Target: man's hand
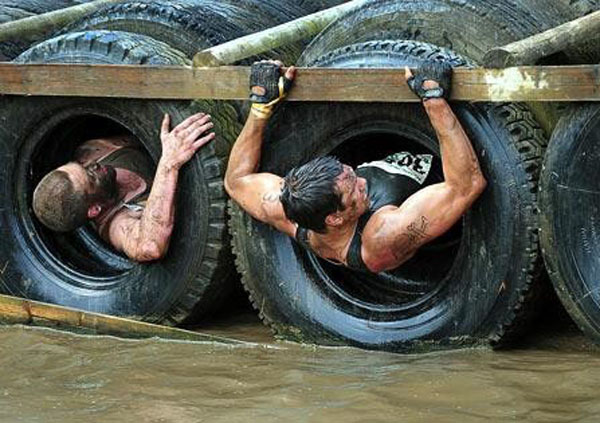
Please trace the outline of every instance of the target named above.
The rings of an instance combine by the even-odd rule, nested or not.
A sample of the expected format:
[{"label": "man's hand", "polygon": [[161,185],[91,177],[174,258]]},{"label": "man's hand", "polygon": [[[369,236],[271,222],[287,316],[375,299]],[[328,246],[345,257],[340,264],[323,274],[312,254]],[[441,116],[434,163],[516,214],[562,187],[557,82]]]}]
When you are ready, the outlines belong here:
[{"label": "man's hand", "polygon": [[415,70],[415,74],[407,67],[405,67],[405,73],[406,81],[410,89],[420,98],[424,101],[434,98],[449,98],[452,74],[452,66],[445,62],[426,60]]},{"label": "man's hand", "polygon": [[189,117],[179,124],[170,132],[170,117],[167,113],[163,119],[161,131],[162,154],[161,161],[167,168],[179,170],[182,166],[192,158],[198,149],[215,138],[215,133],[213,132],[204,135],[215,126],[211,121],[211,116],[203,113],[199,113]]},{"label": "man's hand", "polygon": [[283,64],[279,61],[266,61],[255,62],[252,66],[250,80],[250,99],[253,103],[251,111],[258,119],[267,119],[271,116],[276,105],[286,97],[292,85],[295,75],[295,69],[292,65],[282,76],[282,70]]}]

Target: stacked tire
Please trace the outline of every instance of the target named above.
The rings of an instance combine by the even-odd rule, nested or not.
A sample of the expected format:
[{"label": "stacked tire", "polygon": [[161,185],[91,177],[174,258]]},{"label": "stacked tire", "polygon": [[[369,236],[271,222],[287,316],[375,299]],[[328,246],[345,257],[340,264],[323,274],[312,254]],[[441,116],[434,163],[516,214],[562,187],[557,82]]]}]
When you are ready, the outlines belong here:
[{"label": "stacked tire", "polygon": [[[199,100],[192,102],[67,98],[31,98],[3,97],[0,109],[0,147],[4,158],[0,178],[4,191],[4,202],[0,215],[3,239],[0,248],[5,258],[2,275],[2,292],[81,309],[172,325],[183,323],[212,312],[221,305],[237,282],[227,229],[226,197],[222,182],[228,152],[241,127],[243,112],[240,104]],[[145,264],[133,263],[114,251],[86,227],[69,234],[53,233],[42,226],[31,213],[32,190],[44,174],[69,160],[77,145],[88,139],[126,133],[132,136],[156,162],[160,156],[159,126],[163,115],[169,113],[174,124],[198,110],[212,115],[218,140],[203,148],[182,171],[177,198],[177,221],[167,257],[157,263]],[[20,63],[77,63],[169,65],[189,65],[191,56],[199,50],[309,13],[293,1],[230,1],[179,0],[174,2],[137,1],[115,4],[71,25],[60,34],[29,49],[15,60]],[[301,51],[301,43],[268,53],[263,57],[281,57],[294,62]]]},{"label": "stacked tire", "polygon": [[[368,276],[332,266],[298,246],[290,239],[244,214],[237,206],[231,204],[233,245],[241,278],[262,318],[283,338],[327,344],[347,344],[373,349],[398,350],[418,348],[426,341],[440,346],[490,342],[495,346],[508,345],[522,334],[537,311],[543,291],[543,265],[539,251],[538,178],[547,142],[543,129],[552,130],[560,113],[553,105],[497,104],[460,104],[452,105],[474,146],[489,184],[487,190],[454,230],[454,242],[431,246],[394,272]],[[574,13],[564,1],[540,2],[437,0],[376,0],[345,15],[314,39],[298,61],[301,66],[352,68],[416,66],[422,59],[446,60],[457,66],[476,66],[489,48],[515,41],[567,21]],[[439,146],[423,109],[413,104],[286,104],[275,116],[266,136],[261,170],[283,175],[291,168],[320,155],[334,154],[354,166],[404,148],[439,155]],[[572,63],[586,61],[594,50],[562,52],[562,60]]]},{"label": "stacked tire", "polygon": [[[600,207],[598,163],[600,156],[600,108],[594,104],[576,104],[569,106],[559,121],[551,137],[544,162],[540,183],[541,237],[542,251],[548,273],[559,297],[565,308],[578,326],[596,343],[600,343],[600,233],[597,226],[600,216]],[[569,1],[569,6],[575,14],[587,14],[600,9],[600,2],[596,0]],[[585,63],[599,63],[599,36],[586,41],[586,48],[590,53],[591,60]]]},{"label": "stacked tire", "polygon": [[[0,0],[0,24],[25,18],[87,2],[88,0]],[[12,60],[34,43],[44,38],[44,34],[36,34],[25,39],[13,40],[7,41],[0,43],[0,61],[7,61]]]}]

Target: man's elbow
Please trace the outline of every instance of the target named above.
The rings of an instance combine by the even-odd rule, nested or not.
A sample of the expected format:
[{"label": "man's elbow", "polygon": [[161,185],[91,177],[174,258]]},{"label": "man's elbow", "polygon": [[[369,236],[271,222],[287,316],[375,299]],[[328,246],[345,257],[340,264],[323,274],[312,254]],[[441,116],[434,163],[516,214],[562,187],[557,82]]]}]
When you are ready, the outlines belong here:
[{"label": "man's elbow", "polygon": [[478,198],[485,190],[487,186],[487,181],[481,172],[478,172],[477,174],[473,176],[472,181],[472,188],[471,186],[472,195],[476,198]]},{"label": "man's elbow", "polygon": [[454,185],[454,189],[457,196],[469,200],[475,200],[483,193],[487,186],[487,182],[485,178],[481,172],[474,173],[468,178],[463,179],[458,183]]},{"label": "man's elbow", "polygon": [[234,178],[226,178],[224,181],[224,187],[226,192],[230,198],[239,203],[240,191],[241,186],[240,181]]},{"label": "man's elbow", "polygon": [[231,178],[226,177],[224,180],[224,186],[225,190],[230,197],[233,197],[235,192],[234,187],[231,180],[230,181]]},{"label": "man's elbow", "polygon": [[156,242],[152,241],[146,241],[148,242],[143,242],[130,254],[128,254],[129,258],[137,262],[149,262],[159,260],[163,258],[166,254],[168,248],[161,248]]}]

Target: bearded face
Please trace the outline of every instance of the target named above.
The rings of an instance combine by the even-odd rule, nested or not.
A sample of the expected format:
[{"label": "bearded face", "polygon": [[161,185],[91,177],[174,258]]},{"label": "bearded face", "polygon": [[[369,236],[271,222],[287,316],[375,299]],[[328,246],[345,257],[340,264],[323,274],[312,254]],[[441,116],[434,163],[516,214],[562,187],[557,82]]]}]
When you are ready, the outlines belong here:
[{"label": "bearded face", "polygon": [[115,169],[109,165],[102,165],[96,162],[94,162],[84,167],[90,184],[90,188],[89,195],[93,200],[101,203],[111,201],[116,199],[118,194]]}]

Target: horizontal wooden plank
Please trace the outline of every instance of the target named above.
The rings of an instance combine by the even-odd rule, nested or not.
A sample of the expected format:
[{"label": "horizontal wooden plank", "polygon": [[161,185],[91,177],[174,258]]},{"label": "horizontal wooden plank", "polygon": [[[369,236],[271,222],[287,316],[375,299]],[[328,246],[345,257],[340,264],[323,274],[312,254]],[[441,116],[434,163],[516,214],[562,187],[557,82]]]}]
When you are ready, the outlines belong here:
[{"label": "horizontal wooden plank", "polygon": [[[152,99],[193,99],[197,98],[231,100],[247,99],[249,67],[227,67],[207,68],[116,65],[15,64],[11,63],[0,63],[0,94],[17,95],[108,97]],[[458,69],[454,71],[452,99],[468,101],[600,101],[600,66],[596,65],[540,67],[519,67],[503,69]],[[295,85],[289,97],[289,101],[384,102],[398,102],[417,101],[404,82],[403,69],[333,69],[299,68]]]},{"label": "horizontal wooden plank", "polygon": [[15,324],[27,324],[83,331],[129,338],[142,338],[157,337],[169,339],[205,342],[214,342],[230,344],[240,344],[245,343],[227,338],[142,322],[97,313],[93,313],[6,295],[0,295],[0,322]]}]

